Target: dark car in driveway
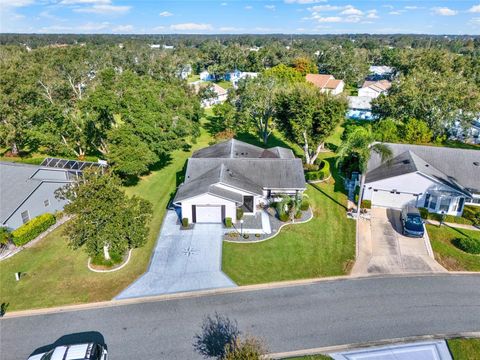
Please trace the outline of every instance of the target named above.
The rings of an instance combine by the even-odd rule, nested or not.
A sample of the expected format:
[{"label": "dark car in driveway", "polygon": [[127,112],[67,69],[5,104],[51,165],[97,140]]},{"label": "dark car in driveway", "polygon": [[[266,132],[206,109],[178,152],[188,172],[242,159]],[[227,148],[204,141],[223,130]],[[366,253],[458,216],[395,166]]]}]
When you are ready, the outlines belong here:
[{"label": "dark car in driveway", "polygon": [[406,206],[402,211],[401,215],[401,219],[403,227],[403,235],[411,237],[418,237],[420,238],[424,236],[425,229],[424,228],[424,223],[417,208],[412,206]]}]

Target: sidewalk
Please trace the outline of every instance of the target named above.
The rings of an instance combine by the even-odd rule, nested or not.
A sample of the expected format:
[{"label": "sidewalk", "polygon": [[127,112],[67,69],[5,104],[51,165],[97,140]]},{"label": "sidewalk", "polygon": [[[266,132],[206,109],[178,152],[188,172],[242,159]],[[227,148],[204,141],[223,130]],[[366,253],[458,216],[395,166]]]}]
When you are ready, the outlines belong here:
[{"label": "sidewalk", "polygon": [[[461,224],[446,222],[443,223],[443,224],[453,228],[457,228],[462,229],[474,231],[480,231],[480,228],[470,225]],[[431,220],[429,219],[425,222],[431,225],[433,225],[440,226],[440,222],[435,220]]]}]

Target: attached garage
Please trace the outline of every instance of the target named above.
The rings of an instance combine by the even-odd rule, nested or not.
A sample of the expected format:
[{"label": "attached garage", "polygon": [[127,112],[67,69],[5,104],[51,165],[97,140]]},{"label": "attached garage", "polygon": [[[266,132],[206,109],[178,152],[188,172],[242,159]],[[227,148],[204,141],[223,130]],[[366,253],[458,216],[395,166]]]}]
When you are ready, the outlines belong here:
[{"label": "attached garage", "polygon": [[416,205],[417,200],[417,196],[415,194],[398,192],[399,191],[390,191],[375,189],[373,189],[371,197],[371,201],[373,206],[384,207],[391,208],[400,209],[407,205]]},{"label": "attached garage", "polygon": [[194,223],[221,223],[225,215],[225,205],[192,205],[192,217]]}]

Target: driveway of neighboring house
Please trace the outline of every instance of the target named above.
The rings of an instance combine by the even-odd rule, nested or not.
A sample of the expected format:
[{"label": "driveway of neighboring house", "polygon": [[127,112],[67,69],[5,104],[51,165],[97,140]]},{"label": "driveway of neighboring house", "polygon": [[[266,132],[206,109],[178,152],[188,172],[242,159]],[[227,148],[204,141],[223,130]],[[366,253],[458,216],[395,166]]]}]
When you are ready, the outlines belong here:
[{"label": "driveway of neighboring house", "polygon": [[181,230],[176,213],[172,211],[167,211],[148,271],[116,297],[116,299],[139,297],[170,293],[218,288],[233,287],[237,285],[221,271],[222,241],[224,230],[222,224],[195,224],[192,230]]},{"label": "driveway of neighboring house", "polygon": [[445,272],[446,270],[434,260],[427,232],[424,238],[411,238],[402,235],[402,227],[399,210],[380,208],[373,207],[371,211],[371,217],[370,221],[359,219],[358,230],[358,258],[352,270],[352,275],[373,274],[425,273],[428,272]]}]

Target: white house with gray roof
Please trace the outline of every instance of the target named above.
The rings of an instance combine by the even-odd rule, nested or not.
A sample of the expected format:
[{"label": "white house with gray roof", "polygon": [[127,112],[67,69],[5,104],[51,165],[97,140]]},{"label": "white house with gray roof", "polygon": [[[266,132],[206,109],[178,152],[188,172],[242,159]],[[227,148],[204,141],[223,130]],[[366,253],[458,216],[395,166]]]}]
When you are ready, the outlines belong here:
[{"label": "white house with gray roof", "polygon": [[181,218],[187,218],[190,223],[221,223],[228,217],[235,221],[237,207],[241,207],[245,214],[254,214],[260,209],[262,205],[281,195],[295,195],[304,191],[306,186],[301,159],[295,158],[293,152],[289,149],[278,147],[265,149],[236,140],[233,139],[196,151],[188,161],[184,182],[178,189],[173,202],[176,207],[181,210]]},{"label": "white house with gray roof", "polygon": [[463,213],[464,204],[480,205],[480,151],[439,147],[404,144],[387,144],[393,152],[393,158],[389,161],[382,163],[379,155],[373,152],[368,164],[363,191],[363,199],[372,201],[372,206],[394,208],[401,208],[407,205],[426,208],[431,212],[459,216]]}]

